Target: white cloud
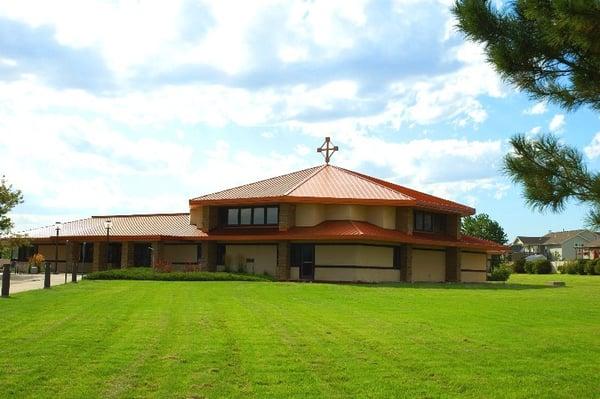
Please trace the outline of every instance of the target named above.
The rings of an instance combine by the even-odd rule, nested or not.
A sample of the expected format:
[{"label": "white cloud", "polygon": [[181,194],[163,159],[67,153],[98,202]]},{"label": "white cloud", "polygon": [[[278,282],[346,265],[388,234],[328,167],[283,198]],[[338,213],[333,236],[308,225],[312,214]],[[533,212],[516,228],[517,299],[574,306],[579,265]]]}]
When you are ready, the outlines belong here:
[{"label": "white cloud", "polygon": [[540,115],[546,113],[548,109],[547,107],[547,103],[545,102],[540,102],[535,104],[531,107],[523,111],[524,114],[529,115]]},{"label": "white cloud", "polygon": [[536,126],[532,128],[527,132],[527,136],[529,137],[532,137],[538,135],[541,131],[542,127],[540,126]]},{"label": "white cloud", "polygon": [[[95,2],[75,3],[58,0],[49,4],[26,0],[0,3],[0,16],[48,30],[59,45],[98,52],[116,78],[116,89],[101,94],[79,89],[63,89],[35,70],[0,82],[0,145],[5,173],[26,193],[26,201],[44,211],[59,215],[137,211],[184,210],[187,197],[270,176],[312,165],[318,160],[307,155],[315,151],[298,140],[280,152],[266,152],[253,146],[237,147],[236,138],[258,131],[262,138],[285,137],[286,131],[320,137],[333,134],[345,148],[334,159],[342,165],[360,169],[366,166],[382,167],[395,181],[456,199],[480,194],[495,195],[503,190],[494,165],[502,154],[500,141],[467,139],[425,140],[404,139],[404,126],[447,124],[453,129],[477,127],[489,117],[482,97],[504,97],[504,85],[484,57],[481,46],[467,42],[457,45],[447,1],[397,0],[388,13],[371,12],[380,4],[363,1],[289,2],[267,0],[255,2]],[[185,36],[182,29],[190,4],[196,4],[206,15],[206,20],[194,20],[195,35]],[[25,62],[10,55],[0,59],[0,67],[18,69]],[[202,137],[202,146],[194,149],[186,142],[191,136]],[[208,133],[231,128],[231,132],[219,141]],[[386,132],[398,135],[384,140],[372,132]],[[20,215],[24,223],[31,223],[32,210]],[[432,37],[413,43],[417,31]],[[422,30],[422,21],[435,19],[435,25]],[[418,59],[417,65],[398,61]]]},{"label": "white cloud", "polygon": [[593,159],[598,158],[600,155],[600,132],[596,133],[589,145],[584,148],[584,151],[588,158]]},{"label": "white cloud", "polygon": [[562,114],[556,114],[551,120],[548,126],[550,131],[553,132],[559,132],[564,128],[565,124],[565,116]]}]

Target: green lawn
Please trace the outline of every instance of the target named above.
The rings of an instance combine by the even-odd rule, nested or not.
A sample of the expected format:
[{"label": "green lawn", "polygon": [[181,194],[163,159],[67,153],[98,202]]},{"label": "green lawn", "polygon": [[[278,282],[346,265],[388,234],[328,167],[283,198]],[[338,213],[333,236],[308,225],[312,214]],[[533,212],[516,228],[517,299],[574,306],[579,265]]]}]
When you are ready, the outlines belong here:
[{"label": "green lawn", "polygon": [[[193,282],[91,281],[21,294],[0,301],[2,320],[0,327],[0,395],[7,397],[154,397],[177,398],[230,397],[553,397],[600,397],[600,276],[515,276],[508,285],[409,285],[375,286],[255,282]],[[566,288],[551,288],[544,285],[545,280],[567,280]]]}]

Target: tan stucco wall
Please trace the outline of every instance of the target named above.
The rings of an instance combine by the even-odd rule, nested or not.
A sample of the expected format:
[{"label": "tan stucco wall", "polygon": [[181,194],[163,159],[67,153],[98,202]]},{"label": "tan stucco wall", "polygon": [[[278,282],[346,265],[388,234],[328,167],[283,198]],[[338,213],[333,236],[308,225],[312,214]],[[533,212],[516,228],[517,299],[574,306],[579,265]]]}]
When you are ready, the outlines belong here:
[{"label": "tan stucco wall", "polygon": [[[247,258],[254,258],[254,273],[261,274],[265,272],[272,276],[275,276],[277,261],[277,245],[256,245],[226,245],[226,261],[230,262],[229,267],[233,270],[237,270],[241,258],[244,263]],[[247,270],[247,272],[252,272],[252,270]]]},{"label": "tan stucco wall", "polygon": [[397,269],[384,270],[386,269],[370,269],[348,268],[320,268],[318,266],[315,270],[315,280],[322,281],[345,281],[368,282],[395,282],[400,281],[400,271]]},{"label": "tan stucco wall", "polygon": [[365,221],[387,229],[395,229],[396,223],[395,207],[382,206],[340,205],[304,204],[297,204],[296,209],[296,226],[314,226],[326,220],[346,220]]},{"label": "tan stucco wall", "polygon": [[325,205],[325,220],[346,220],[367,221],[367,210],[365,206],[357,205]]},{"label": "tan stucco wall", "polygon": [[368,222],[383,228],[390,229],[396,229],[396,208],[388,206],[368,206],[367,209],[367,220]]},{"label": "tan stucco wall", "polygon": [[290,266],[290,280],[299,280],[299,267]]},{"label": "tan stucco wall", "polygon": [[190,224],[195,225],[200,229],[202,228],[203,207],[192,207],[194,208],[190,208]]},{"label": "tan stucco wall", "polygon": [[462,251],[462,262],[461,267],[462,269],[481,270],[486,270],[487,266],[487,253],[472,253]]},{"label": "tan stucco wall", "polygon": [[462,271],[461,274],[461,282],[466,283],[475,283],[486,282],[486,275],[485,271],[479,272],[474,272]]},{"label": "tan stucco wall", "polygon": [[164,244],[163,249],[163,260],[170,262],[176,262],[197,263],[197,248],[195,244],[183,245],[174,245]]},{"label": "tan stucco wall", "polygon": [[466,271],[466,270],[461,271],[461,281],[466,283],[479,282],[486,282],[487,254],[483,253],[476,253],[462,252],[462,260],[461,269],[478,270],[481,272]]},{"label": "tan stucco wall", "polygon": [[361,245],[315,245],[315,263],[317,266],[336,265],[362,266],[393,267],[393,248]]},{"label": "tan stucco wall", "polygon": [[325,220],[325,206],[317,204],[296,204],[296,226],[304,227],[317,225]]},{"label": "tan stucco wall", "polygon": [[[38,253],[42,254],[46,260],[55,260],[55,244],[49,244],[47,245],[38,245]],[[59,243],[58,248],[58,261],[65,261],[65,245],[60,245]]]},{"label": "tan stucco wall", "polygon": [[440,282],[445,281],[445,251],[431,250],[426,250],[414,248],[412,252],[412,280],[416,282]]}]

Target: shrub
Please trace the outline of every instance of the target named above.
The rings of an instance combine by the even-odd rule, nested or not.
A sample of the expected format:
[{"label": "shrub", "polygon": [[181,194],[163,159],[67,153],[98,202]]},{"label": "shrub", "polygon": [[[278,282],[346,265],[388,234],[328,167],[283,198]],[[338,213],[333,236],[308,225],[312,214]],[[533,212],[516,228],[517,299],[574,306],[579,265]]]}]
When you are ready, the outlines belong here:
[{"label": "shrub", "polygon": [[155,271],[164,273],[168,273],[172,272],[172,267],[171,263],[162,259],[157,259],[154,267]]},{"label": "shrub", "polygon": [[588,261],[583,259],[579,259],[575,261],[576,267],[576,273],[581,275],[585,275],[586,273],[586,265],[588,262]]},{"label": "shrub", "polygon": [[595,261],[591,260],[587,260],[584,265],[584,270],[585,274],[592,275],[596,274],[595,273],[595,269],[594,271],[595,265]]},{"label": "shrub", "polygon": [[514,261],[511,266],[512,266],[512,269],[513,273],[525,273],[525,264],[526,262],[524,258],[520,258],[520,259]]},{"label": "shrub", "polygon": [[159,272],[147,267],[140,267],[138,268],[114,269],[87,274],[84,278],[90,280],[144,280],[167,281],[272,281],[273,279],[267,276],[246,274],[239,274],[220,272],[171,272],[169,273]]},{"label": "shrub", "polygon": [[535,273],[538,274],[550,274],[553,272],[553,268],[552,264],[550,260],[543,260],[543,259],[535,262]]},{"label": "shrub", "polygon": [[489,276],[488,275],[488,280],[493,281],[507,281],[510,276],[512,272],[511,268],[508,265],[504,264],[500,264],[500,265],[492,269],[492,270]]},{"label": "shrub", "polygon": [[540,259],[533,261],[527,261],[525,264],[525,269],[527,273],[534,274],[551,274],[553,270],[552,264],[549,260],[545,259]]},{"label": "shrub", "polygon": [[533,261],[526,261],[524,267],[525,272],[529,274],[535,274],[535,262]]},{"label": "shrub", "polygon": [[561,273],[572,274],[577,274],[577,262],[575,261],[569,261],[567,262],[566,262],[561,266],[560,271]]},{"label": "shrub", "polygon": [[600,275],[600,262],[595,262],[594,267],[594,271],[595,275]]}]

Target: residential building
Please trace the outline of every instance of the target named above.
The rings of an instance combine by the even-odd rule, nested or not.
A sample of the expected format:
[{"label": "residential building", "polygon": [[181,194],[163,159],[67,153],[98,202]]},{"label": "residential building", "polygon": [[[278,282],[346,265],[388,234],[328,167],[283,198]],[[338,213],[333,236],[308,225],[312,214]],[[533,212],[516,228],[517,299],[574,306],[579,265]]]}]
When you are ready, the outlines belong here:
[{"label": "residential building", "polygon": [[555,232],[550,232],[543,236],[537,237],[517,236],[511,245],[513,256],[526,256],[534,254],[541,254],[553,260],[572,260],[582,258],[584,250],[587,244],[596,240],[600,237],[597,233],[583,229],[565,231]]}]

